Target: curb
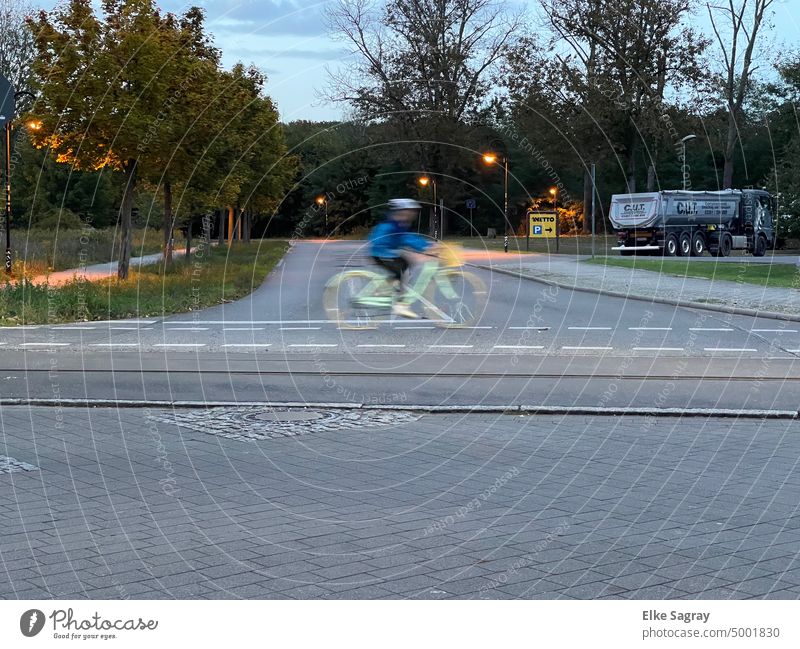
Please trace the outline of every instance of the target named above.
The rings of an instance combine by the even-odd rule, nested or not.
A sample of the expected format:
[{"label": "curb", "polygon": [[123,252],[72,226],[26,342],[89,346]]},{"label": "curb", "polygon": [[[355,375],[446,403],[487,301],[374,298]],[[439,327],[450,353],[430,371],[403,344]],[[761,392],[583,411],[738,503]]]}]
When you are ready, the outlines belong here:
[{"label": "curb", "polygon": [[800,322],[800,314],[791,314],[736,307],[725,305],[718,305],[668,298],[650,297],[591,287],[576,286],[541,278],[534,277],[510,270],[466,262],[466,265],[488,271],[507,275],[564,289],[627,299],[632,299],[644,302],[662,304],[687,308],[699,309],[730,314],[781,320],[796,322]]},{"label": "curb", "polygon": [[309,402],[195,401],[186,400],[176,401],[166,401],[95,399],[18,399],[0,399],[0,406],[36,406],[70,408],[86,407],[97,408],[105,407],[124,408],[174,408],[193,409],[246,407],[315,408],[350,410],[386,410],[440,414],[456,413],[469,414],[546,415],[634,416],[681,417],[702,417],[793,420],[800,418],[800,412],[793,410],[692,408],[661,408],[572,406],[516,405],[486,405],[460,406],[405,404],[381,404]]}]

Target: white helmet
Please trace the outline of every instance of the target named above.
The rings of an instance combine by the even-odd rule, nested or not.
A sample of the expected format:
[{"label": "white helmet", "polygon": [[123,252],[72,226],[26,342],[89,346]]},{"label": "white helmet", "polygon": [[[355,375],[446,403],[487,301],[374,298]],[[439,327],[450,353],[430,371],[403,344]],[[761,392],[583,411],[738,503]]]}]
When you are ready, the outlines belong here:
[{"label": "white helmet", "polygon": [[418,210],[422,208],[422,205],[418,202],[412,199],[407,199],[393,199],[389,200],[388,204],[390,211],[407,210]]}]

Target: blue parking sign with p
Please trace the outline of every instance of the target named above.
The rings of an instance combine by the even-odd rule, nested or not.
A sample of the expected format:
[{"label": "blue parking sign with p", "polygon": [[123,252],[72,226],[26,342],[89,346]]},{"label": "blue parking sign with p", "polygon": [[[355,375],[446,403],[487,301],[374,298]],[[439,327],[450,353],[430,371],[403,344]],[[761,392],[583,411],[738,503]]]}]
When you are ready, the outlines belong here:
[{"label": "blue parking sign with p", "polygon": [[536,235],[541,235],[542,233],[542,226],[540,225],[534,225],[533,228],[533,234]]}]

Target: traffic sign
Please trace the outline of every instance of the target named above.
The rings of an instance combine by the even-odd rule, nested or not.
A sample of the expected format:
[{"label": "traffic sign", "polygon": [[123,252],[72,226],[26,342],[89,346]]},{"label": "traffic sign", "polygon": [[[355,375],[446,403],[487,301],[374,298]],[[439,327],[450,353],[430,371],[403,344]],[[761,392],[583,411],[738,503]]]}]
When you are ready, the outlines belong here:
[{"label": "traffic sign", "polygon": [[529,236],[535,238],[557,238],[557,229],[556,214],[553,212],[538,212],[528,211],[529,229]]},{"label": "traffic sign", "polygon": [[475,209],[476,207],[476,199],[472,198],[466,200],[466,208],[469,209]]}]

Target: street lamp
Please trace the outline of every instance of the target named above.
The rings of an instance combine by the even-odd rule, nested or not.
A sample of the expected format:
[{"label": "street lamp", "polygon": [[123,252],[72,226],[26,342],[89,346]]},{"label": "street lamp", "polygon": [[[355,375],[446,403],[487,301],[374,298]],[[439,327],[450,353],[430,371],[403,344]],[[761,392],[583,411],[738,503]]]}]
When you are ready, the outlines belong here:
[{"label": "street lamp", "polygon": [[681,157],[682,161],[682,189],[686,191],[687,180],[686,165],[686,143],[697,138],[696,134],[690,134],[679,140],[682,147],[682,153]]},{"label": "street lamp", "polygon": [[[16,102],[19,97],[24,96],[28,96],[35,100],[36,96],[32,93],[28,91],[18,91],[13,94],[13,101],[10,106],[5,106],[5,108],[10,108],[8,116],[4,116],[5,122],[5,223],[6,236],[5,267],[6,274],[10,275],[12,271],[12,258],[10,224],[11,224],[11,168],[10,164],[11,156],[11,141],[13,114],[16,107]],[[42,126],[42,122],[35,120],[30,120],[27,125],[32,130],[39,130]],[[3,84],[10,91],[14,91],[9,81],[3,77]]]},{"label": "street lamp", "polygon": [[424,188],[431,186],[433,191],[433,207],[434,235],[434,239],[438,239],[439,229],[437,215],[437,184],[435,179],[427,175],[423,175],[418,178],[417,181],[420,186]]},{"label": "street lamp", "polygon": [[553,204],[553,208],[555,216],[556,240],[556,252],[560,251],[559,250],[559,234],[560,224],[558,216],[557,208],[558,188],[553,186],[549,191],[552,198]]},{"label": "street lamp", "polygon": [[316,198],[316,203],[321,206],[325,205],[324,206],[325,210],[325,236],[328,237],[328,202],[326,196],[320,196]]},{"label": "street lamp", "polygon": [[[508,220],[508,188],[509,158],[508,151],[504,142],[500,139],[491,141],[490,150],[486,152],[482,155],[483,162],[488,165],[492,165],[498,162],[502,164],[504,173],[504,207],[503,211],[504,221],[504,234],[507,234]],[[499,145],[500,151],[499,156],[495,149],[495,145]]]}]

